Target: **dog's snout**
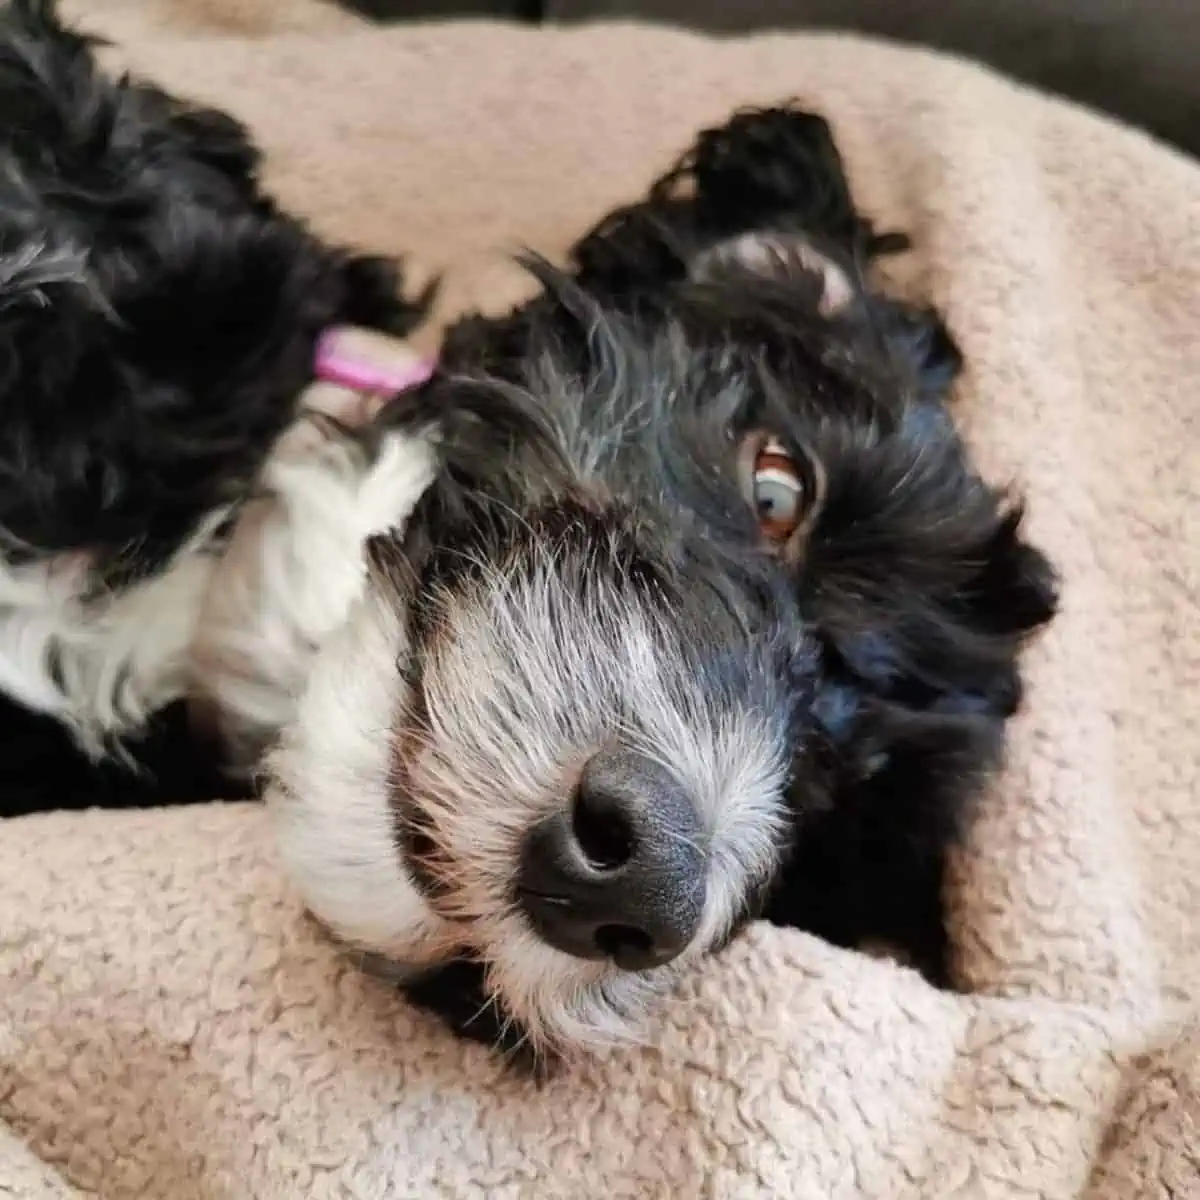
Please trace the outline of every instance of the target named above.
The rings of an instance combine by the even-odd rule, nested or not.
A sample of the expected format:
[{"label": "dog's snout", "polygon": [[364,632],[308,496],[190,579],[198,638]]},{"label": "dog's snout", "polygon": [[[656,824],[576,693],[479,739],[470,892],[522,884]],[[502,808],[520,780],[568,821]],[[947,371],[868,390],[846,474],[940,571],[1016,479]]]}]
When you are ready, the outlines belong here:
[{"label": "dog's snout", "polygon": [[669,962],[687,948],[699,926],[706,894],[706,861],[700,825],[690,796],[666,768],[639,754],[624,750],[606,750],[595,755],[585,767],[570,806],[539,822],[527,835],[522,850],[518,881],[519,904],[538,935],[551,946],[579,958],[610,960],[624,970],[643,970]]}]

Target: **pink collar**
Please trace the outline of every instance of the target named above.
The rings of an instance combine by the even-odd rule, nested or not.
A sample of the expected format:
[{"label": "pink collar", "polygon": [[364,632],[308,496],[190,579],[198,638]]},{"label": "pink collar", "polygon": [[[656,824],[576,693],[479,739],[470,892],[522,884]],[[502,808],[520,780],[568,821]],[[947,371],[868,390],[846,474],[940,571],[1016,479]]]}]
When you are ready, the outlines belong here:
[{"label": "pink collar", "polygon": [[391,396],[420,386],[431,378],[436,368],[436,362],[416,356],[404,342],[375,331],[346,327],[328,329],[319,338],[315,356],[314,371],[318,379],[353,391],[376,395]]}]

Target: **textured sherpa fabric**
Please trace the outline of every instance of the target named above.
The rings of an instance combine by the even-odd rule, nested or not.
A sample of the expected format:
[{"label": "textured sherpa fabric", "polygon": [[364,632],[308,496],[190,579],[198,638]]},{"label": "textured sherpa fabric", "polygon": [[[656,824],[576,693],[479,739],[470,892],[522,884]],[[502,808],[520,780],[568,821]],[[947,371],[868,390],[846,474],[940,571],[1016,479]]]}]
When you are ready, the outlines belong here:
[{"label": "textured sherpa fabric", "polygon": [[93,26],[127,39],[113,57],[247,118],[267,149],[278,190],[326,231],[379,249],[414,250],[419,270],[449,269],[444,307],[507,303],[519,286],[495,252],[525,243],[553,253],[607,209],[635,195],[695,134],[740,103],[798,97],[832,118],[863,207],[917,238],[908,285],[942,304],[970,362],[960,416],[994,476],[1021,480],[1031,498],[1031,526],[1065,571],[1065,614],[1030,656],[1031,705],[1015,730],[1012,760],[956,873],[951,906],[965,996],[941,995],[895,964],[836,951],[798,933],[758,928],[692,977],[650,1028],[647,1046],[614,1052],[539,1089],[503,1074],[482,1050],[460,1044],[334,953],[310,926],[277,867],[264,814],[254,806],[28,818],[0,827],[0,1121],[0,1197],[100,1196],[110,1200],[379,1200],[384,1197],[728,1197],[1154,1200],[1200,1196],[1200,335],[1200,169],[1141,137],[952,61],[852,40],[795,36],[724,42],[628,27],[538,33],[485,25],[376,31],[306,0],[113,0],[102,7],[75,0]]}]

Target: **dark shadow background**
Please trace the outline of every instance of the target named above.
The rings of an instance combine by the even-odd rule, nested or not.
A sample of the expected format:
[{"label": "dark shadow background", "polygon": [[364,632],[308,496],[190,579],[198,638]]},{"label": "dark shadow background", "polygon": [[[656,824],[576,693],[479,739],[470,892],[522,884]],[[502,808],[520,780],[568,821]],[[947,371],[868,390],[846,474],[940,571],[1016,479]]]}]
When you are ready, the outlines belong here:
[{"label": "dark shadow background", "polygon": [[1200,157],[1200,0],[339,0],[347,6],[381,21],[493,17],[532,23],[566,23],[597,19],[636,19],[725,34],[776,29],[853,30],[968,56],[1024,81],[1071,98],[1134,124]]}]

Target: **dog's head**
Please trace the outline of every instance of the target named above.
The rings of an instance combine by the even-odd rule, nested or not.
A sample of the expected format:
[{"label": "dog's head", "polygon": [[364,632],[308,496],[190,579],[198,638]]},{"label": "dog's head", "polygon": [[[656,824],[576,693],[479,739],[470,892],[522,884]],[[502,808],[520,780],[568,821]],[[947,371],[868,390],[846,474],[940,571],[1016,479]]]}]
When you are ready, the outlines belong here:
[{"label": "dog's head", "polygon": [[142,82],[109,79],[98,67],[90,41],[62,26],[51,0],[9,0],[0,10],[0,277],[0,477],[0,526],[9,598],[19,602],[23,589],[36,601],[56,579],[68,593],[106,592],[159,571],[246,495],[269,448],[295,414],[297,397],[312,375],[313,348],[321,329],[336,322],[403,327],[405,311],[395,298],[395,278],[385,263],[332,251],[274,207],[258,185],[258,155],[240,124],[222,113],[183,103]]},{"label": "dog's head", "polygon": [[[542,294],[508,319],[466,321],[449,334],[441,376],[390,414],[419,433],[437,428],[443,468],[402,533],[372,543],[369,592],[319,658],[298,715],[271,764],[283,847],[312,911],[343,939],[416,966],[463,953],[481,964],[492,1001],[539,1045],[565,1049],[636,1029],[638,1015],[684,964],[723,945],[775,890],[808,814],[829,807],[848,763],[860,759],[874,697],[921,687],[1006,708],[1015,702],[1011,655],[1044,606],[1042,560],[1018,539],[1016,517],[980,479],[941,404],[958,357],[935,318],[876,296],[865,284],[857,221],[835,237],[799,199],[828,189],[784,153],[795,187],[767,215],[746,185],[742,216],[724,221],[703,208],[718,191],[692,163],[697,188],[681,201],[661,192],[583,241],[570,274],[534,262]],[[790,113],[783,128],[807,147],[814,119]],[[958,637],[975,666],[960,667]]]},{"label": "dog's head", "polygon": [[486,963],[491,987],[513,1018],[537,1040],[568,1047],[618,1032],[673,975],[672,967],[722,944],[748,915],[778,866],[793,745],[813,698],[812,654],[784,568],[762,546],[741,425],[757,385],[737,363],[722,371],[681,324],[648,325],[602,305],[559,273],[539,266],[546,295],[525,313],[521,353],[487,376],[455,374],[487,353],[470,332],[447,350],[446,372],[416,397],[393,405],[391,421],[437,428],[442,468],[403,531],[371,543],[369,593],[318,661],[295,723],[272,762],[284,849],[315,913],[345,939],[419,964],[464,951]]}]

